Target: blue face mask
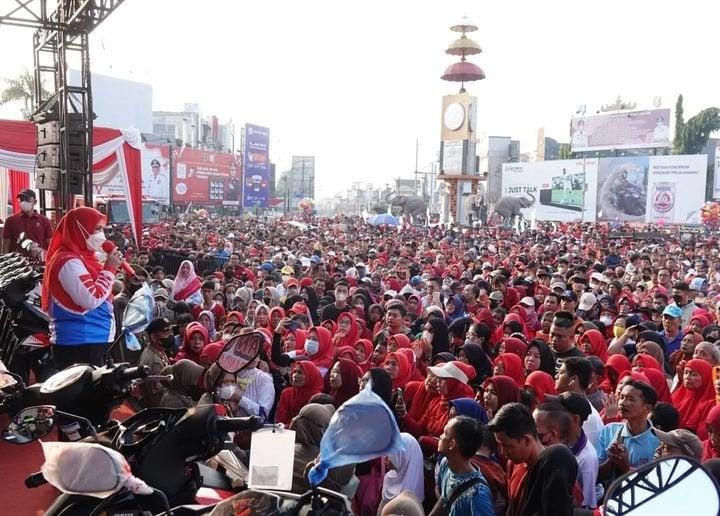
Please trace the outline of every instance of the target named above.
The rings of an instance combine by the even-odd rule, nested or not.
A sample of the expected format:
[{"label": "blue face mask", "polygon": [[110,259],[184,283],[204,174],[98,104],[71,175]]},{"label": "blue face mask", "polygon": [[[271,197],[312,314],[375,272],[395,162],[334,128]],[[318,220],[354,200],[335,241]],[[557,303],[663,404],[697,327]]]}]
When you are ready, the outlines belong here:
[{"label": "blue face mask", "polygon": [[307,339],[304,344],[304,348],[306,352],[309,356],[313,356],[314,355],[318,352],[319,348],[319,342],[316,340]]}]

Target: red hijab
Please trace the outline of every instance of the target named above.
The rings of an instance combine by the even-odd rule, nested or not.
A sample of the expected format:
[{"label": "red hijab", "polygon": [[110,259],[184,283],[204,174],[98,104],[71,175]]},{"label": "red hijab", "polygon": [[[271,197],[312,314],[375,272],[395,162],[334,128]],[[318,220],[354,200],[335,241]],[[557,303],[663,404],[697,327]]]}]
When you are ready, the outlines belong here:
[{"label": "red hijab", "polygon": [[365,361],[358,363],[359,366],[364,373],[368,371],[372,366],[371,361],[374,347],[371,341],[367,339],[360,339],[355,343],[354,347],[355,351],[360,345],[362,347],[366,357]]},{"label": "red hijab", "polygon": [[337,362],[339,365],[341,380],[341,386],[336,389],[331,389],[330,395],[333,399],[334,405],[337,408],[349,399],[359,393],[359,380],[362,375],[361,371],[353,359],[339,358]]},{"label": "red hijab", "polygon": [[[356,316],[351,312],[347,312],[339,315],[337,322],[338,322],[338,326],[335,331],[335,336],[337,337],[336,342],[338,346],[354,346],[358,339],[360,334],[360,328]],[[350,326],[346,335],[340,337],[338,332],[339,328],[340,319],[350,319]]]},{"label": "red hijab", "polygon": [[43,309],[47,311],[50,305],[51,285],[56,286],[60,285],[57,280],[59,272],[64,264],[70,259],[79,258],[88,271],[94,281],[104,267],[98,260],[95,252],[87,248],[86,239],[94,233],[97,225],[106,221],[106,217],[96,210],[88,207],[81,207],[70,210],[60,221],[52,236],[46,256],[47,269],[45,275],[46,279],[43,283],[41,303]]},{"label": "red hijab", "polygon": [[353,347],[349,346],[342,346],[336,349],[336,358],[350,359],[355,363],[355,351]]},{"label": "red hijab", "polygon": [[510,353],[515,354],[523,360],[527,352],[527,346],[521,339],[514,337],[510,337],[505,339],[503,345],[505,354]]},{"label": "red hijab", "polygon": [[[301,387],[290,386],[283,390],[281,394],[281,398],[286,414],[283,419],[287,420],[288,423],[309,401],[312,396],[322,392],[324,384],[322,374],[315,364],[307,360],[302,360],[294,363],[292,367],[292,371],[300,367],[303,371],[305,376],[305,384]],[[287,421],[280,421],[285,423]]]},{"label": "red hijab", "polygon": [[[714,434],[720,436],[720,404],[712,408],[708,413],[705,419],[706,427],[712,428]],[[720,458],[720,452],[713,447],[710,437],[703,442],[704,451],[703,462],[713,458]]]},{"label": "red hijab", "polygon": [[608,359],[607,344],[601,332],[595,329],[591,329],[585,331],[579,339],[579,343],[582,348],[582,344],[586,343],[590,343],[590,351],[587,355],[595,356],[601,359],[605,363]]},{"label": "red hijab", "polygon": [[308,338],[311,331],[315,330],[317,334],[319,343],[318,350],[312,357],[308,357],[310,361],[314,363],[318,367],[328,368],[332,367],[335,351],[332,340],[332,336],[330,332],[327,328],[320,326],[313,326],[308,331]]},{"label": "red hijab", "polygon": [[426,412],[429,405],[432,400],[440,395],[436,392],[430,393],[426,387],[425,381],[414,381],[407,384],[404,390],[404,398],[409,404],[408,412],[409,417],[415,421],[419,421]]},{"label": "red hijab", "polygon": [[671,394],[668,385],[665,375],[662,371],[654,368],[646,367],[641,371],[649,380],[651,385],[656,392],[658,401],[672,404]]},{"label": "red hijab", "polygon": [[696,372],[701,376],[702,382],[698,389],[692,390],[685,387],[684,382],[681,382],[677,389],[672,393],[672,400],[673,404],[680,414],[680,427],[688,429],[696,433],[700,430],[701,422],[704,421],[710,408],[715,404],[715,396],[714,387],[712,381],[712,366],[706,361],[699,359],[692,359],[686,363],[685,368]]},{"label": "red hijab", "polygon": [[511,353],[505,353],[500,355],[495,359],[494,364],[502,363],[504,367],[504,371],[503,375],[513,379],[518,387],[523,387],[525,378],[523,360],[518,355]]},{"label": "red hijab", "polygon": [[386,362],[392,357],[397,361],[399,370],[396,378],[392,380],[392,385],[393,389],[402,388],[410,381],[412,374],[412,367],[406,355],[399,352],[392,352],[387,354],[385,361]]},{"label": "red hijab", "polygon": [[494,387],[498,398],[498,402],[495,414],[503,405],[520,401],[520,391],[518,386],[514,379],[504,375],[496,375],[484,381],[483,388],[486,389],[491,383]]},{"label": "red hijab", "polygon": [[404,349],[411,349],[411,341],[406,335],[402,334],[390,335],[387,340],[388,344],[388,348],[390,348],[390,342],[393,341],[397,344],[397,350]]},{"label": "red hijab", "polygon": [[[609,356],[605,364],[607,369],[608,368],[612,369],[617,375],[619,381],[620,376],[623,372],[631,370],[631,364],[629,360],[625,355],[619,354],[614,354]],[[600,386],[603,391],[607,393],[614,393],[618,383],[612,381],[606,370],[606,377]]]},{"label": "red hijab", "polygon": [[529,374],[525,380],[525,386],[531,387],[536,395],[538,405],[539,404],[545,402],[547,395],[556,395],[555,385],[555,381],[553,377],[544,371],[537,370]]},{"label": "red hijab", "polygon": [[[209,338],[208,331],[200,322],[192,322],[186,327],[182,346],[175,358],[177,360],[184,359],[188,359],[200,364],[200,358],[204,349],[209,343]],[[191,349],[190,344],[191,337],[196,333],[200,333],[202,336],[204,341],[203,348],[200,352],[196,353]]]},{"label": "red hijab", "polygon": [[232,311],[227,314],[227,315],[225,319],[225,323],[229,322],[230,317],[234,317],[238,319],[238,324],[243,325],[245,324],[245,318],[243,314],[241,312],[237,311]]},{"label": "red hijab", "polygon": [[278,306],[274,306],[276,307],[271,308],[269,312],[268,318],[268,322],[271,331],[275,331],[276,327],[277,326],[272,323],[272,317],[274,313],[279,313],[280,315],[280,320],[281,320],[286,317],[285,311],[282,307]]}]

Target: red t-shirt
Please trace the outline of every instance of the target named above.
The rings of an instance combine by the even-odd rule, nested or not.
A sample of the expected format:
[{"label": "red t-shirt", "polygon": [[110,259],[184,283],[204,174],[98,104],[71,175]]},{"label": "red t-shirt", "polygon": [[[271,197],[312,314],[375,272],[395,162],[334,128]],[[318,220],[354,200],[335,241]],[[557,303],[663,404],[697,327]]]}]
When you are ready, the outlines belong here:
[{"label": "red t-shirt", "polygon": [[49,219],[36,211],[33,211],[29,216],[23,212],[14,214],[7,218],[3,231],[3,239],[10,240],[10,247],[9,252],[18,251],[22,251],[18,245],[17,240],[21,233],[25,233],[26,237],[39,244],[42,248],[47,250],[49,240],[52,236],[52,225]]}]

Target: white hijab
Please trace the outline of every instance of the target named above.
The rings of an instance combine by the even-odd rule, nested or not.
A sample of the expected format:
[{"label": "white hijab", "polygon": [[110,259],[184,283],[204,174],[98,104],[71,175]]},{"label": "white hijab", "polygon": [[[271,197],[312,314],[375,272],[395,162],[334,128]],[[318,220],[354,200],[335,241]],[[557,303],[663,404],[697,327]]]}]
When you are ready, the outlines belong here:
[{"label": "white hijab", "polygon": [[424,500],[424,480],[423,457],[421,448],[416,438],[409,434],[404,432],[400,434],[404,447],[404,451],[390,454],[388,458],[395,468],[387,472],[384,477],[382,495],[384,501],[388,501],[394,498],[404,491],[410,491],[417,496],[419,500]]}]

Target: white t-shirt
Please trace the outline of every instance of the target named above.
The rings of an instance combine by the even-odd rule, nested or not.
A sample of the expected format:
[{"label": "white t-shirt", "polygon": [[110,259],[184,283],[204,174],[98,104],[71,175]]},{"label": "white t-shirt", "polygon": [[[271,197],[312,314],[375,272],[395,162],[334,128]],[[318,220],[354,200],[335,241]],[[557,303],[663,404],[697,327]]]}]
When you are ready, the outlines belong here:
[{"label": "white t-shirt", "polygon": [[583,429],[590,443],[592,443],[595,448],[597,448],[600,433],[605,426],[597,410],[591,405],[591,413],[587,420],[583,423]]},{"label": "white t-shirt", "polygon": [[592,509],[597,508],[596,487],[599,465],[597,451],[589,439],[584,448],[575,456],[578,463],[578,481],[582,487],[583,497],[583,506]]}]

